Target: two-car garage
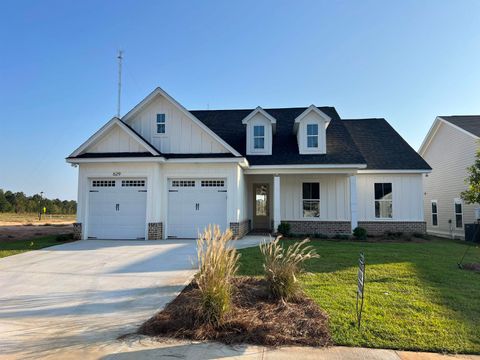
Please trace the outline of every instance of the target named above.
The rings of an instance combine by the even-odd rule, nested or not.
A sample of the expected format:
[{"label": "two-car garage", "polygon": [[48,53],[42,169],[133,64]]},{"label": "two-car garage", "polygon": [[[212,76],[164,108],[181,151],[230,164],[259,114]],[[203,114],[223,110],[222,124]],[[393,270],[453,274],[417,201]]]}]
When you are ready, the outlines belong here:
[{"label": "two-car garage", "polygon": [[[144,239],[146,235],[147,219],[147,178],[90,178],[89,183],[87,208],[88,207],[87,237],[99,239]],[[175,178],[168,180],[166,216],[162,216],[166,226],[166,236],[170,238],[196,238],[198,233],[210,224],[219,224],[223,231],[227,226],[227,189],[226,178]],[[148,199],[152,201],[161,201],[161,199]],[[161,195],[166,193],[158,191]]]}]

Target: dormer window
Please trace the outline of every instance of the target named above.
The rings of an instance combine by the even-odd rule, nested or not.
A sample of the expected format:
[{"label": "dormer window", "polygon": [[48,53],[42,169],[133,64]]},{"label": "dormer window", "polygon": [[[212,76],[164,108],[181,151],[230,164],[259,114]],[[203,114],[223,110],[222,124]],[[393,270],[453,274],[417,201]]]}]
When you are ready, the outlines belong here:
[{"label": "dormer window", "polygon": [[310,148],[318,148],[318,124],[307,124],[307,147]]},{"label": "dormer window", "polygon": [[157,114],[156,125],[157,134],[165,134],[165,114]]},{"label": "dormer window", "polygon": [[253,128],[254,132],[253,136],[254,144],[254,149],[264,149],[265,145],[265,127],[262,125],[255,125]]}]

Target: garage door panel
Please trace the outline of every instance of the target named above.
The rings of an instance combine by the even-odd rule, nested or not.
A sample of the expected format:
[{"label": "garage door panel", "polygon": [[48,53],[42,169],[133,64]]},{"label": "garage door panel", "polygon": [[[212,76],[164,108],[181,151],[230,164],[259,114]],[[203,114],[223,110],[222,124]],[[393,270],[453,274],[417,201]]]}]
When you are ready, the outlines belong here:
[{"label": "garage door panel", "polygon": [[[220,226],[222,230],[225,230],[227,221],[227,204],[226,181],[223,179],[173,179],[169,181],[168,216],[167,236],[181,238],[195,238],[210,224],[216,224]],[[201,186],[206,183],[209,186]]]},{"label": "garage door panel", "polygon": [[[109,180],[93,179],[91,182],[91,190],[89,194],[89,203],[88,237],[102,239],[133,239],[144,238],[145,234],[146,218],[146,200],[147,194],[145,190],[145,180],[119,179]],[[124,186],[126,185],[135,184],[135,186]],[[100,186],[105,184],[109,186]]]}]

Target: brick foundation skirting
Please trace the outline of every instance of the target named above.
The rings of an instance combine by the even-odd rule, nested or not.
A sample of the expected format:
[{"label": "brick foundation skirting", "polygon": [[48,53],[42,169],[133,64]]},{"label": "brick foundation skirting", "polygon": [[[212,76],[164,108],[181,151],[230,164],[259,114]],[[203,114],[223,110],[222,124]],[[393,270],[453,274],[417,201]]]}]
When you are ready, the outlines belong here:
[{"label": "brick foundation skirting", "polygon": [[81,240],[82,238],[82,223],[74,223],[73,226],[73,238],[76,240]]},{"label": "brick foundation skirting", "polygon": [[163,239],[163,223],[161,222],[157,222],[155,223],[148,223],[148,240],[159,240]]},{"label": "brick foundation skirting", "polygon": [[236,239],[240,239],[250,231],[250,220],[243,220],[245,221],[237,222],[231,222],[230,224],[230,228],[233,234],[233,238]]},{"label": "brick foundation skirting", "polygon": [[326,235],[345,234],[351,234],[351,225],[350,221],[307,221],[285,220],[281,223],[290,223],[290,232],[293,234],[322,234]]},{"label": "brick foundation skirting", "polygon": [[367,234],[377,236],[382,235],[386,232],[402,232],[406,234],[411,234],[415,232],[425,234],[426,232],[426,222],[420,221],[368,221],[359,221],[358,226],[363,228],[367,230]]}]

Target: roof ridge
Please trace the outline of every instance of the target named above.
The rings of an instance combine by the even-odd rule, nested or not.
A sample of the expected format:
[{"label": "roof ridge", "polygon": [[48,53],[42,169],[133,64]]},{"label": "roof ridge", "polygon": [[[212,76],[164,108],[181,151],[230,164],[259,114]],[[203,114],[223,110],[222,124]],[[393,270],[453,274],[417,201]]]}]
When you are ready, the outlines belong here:
[{"label": "roof ridge", "polygon": [[[253,111],[257,108],[238,108],[234,109],[186,109],[191,112],[210,111]],[[271,110],[285,110],[302,109],[306,109],[309,107],[307,106],[301,106],[299,107],[277,107],[271,108],[261,107],[264,111]],[[323,108],[335,109],[335,107],[333,106],[315,106],[320,109]]]}]

